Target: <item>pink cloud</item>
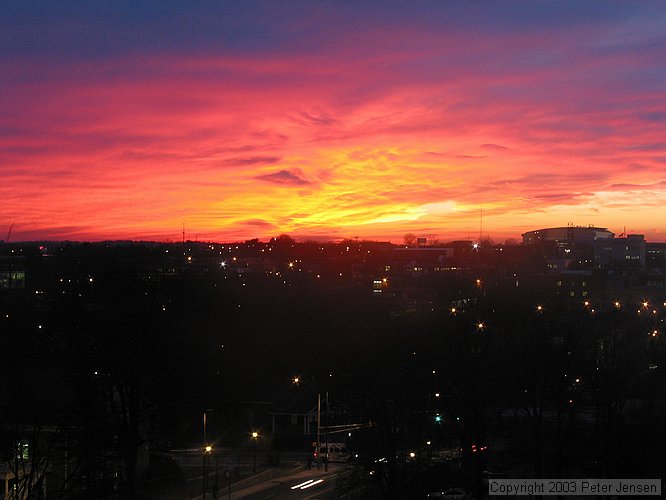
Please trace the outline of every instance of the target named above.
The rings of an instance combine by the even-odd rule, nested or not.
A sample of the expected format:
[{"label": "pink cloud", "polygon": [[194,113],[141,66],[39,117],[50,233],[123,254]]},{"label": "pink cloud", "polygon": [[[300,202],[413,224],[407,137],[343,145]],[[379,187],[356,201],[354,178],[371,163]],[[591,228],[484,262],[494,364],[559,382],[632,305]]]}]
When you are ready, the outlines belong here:
[{"label": "pink cloud", "polygon": [[[7,66],[19,84],[0,99],[6,112],[0,115],[1,218],[35,228],[24,234],[54,234],[95,239],[111,235],[166,234],[183,219],[193,220],[202,233],[252,237],[287,230],[310,234],[339,234],[355,223],[370,236],[394,236],[417,223],[431,231],[448,225],[463,228],[483,206],[488,213],[488,227],[507,233],[528,212],[573,209],[602,200],[594,195],[601,191],[664,191],[665,185],[654,176],[664,171],[666,104],[662,95],[636,76],[656,71],[649,54],[623,53],[601,54],[594,42],[607,28],[574,28],[570,32],[522,33],[504,37],[461,37],[458,33],[424,32],[397,25],[388,38],[386,29],[370,30],[326,47],[322,53],[247,57],[203,55],[195,57],[149,54],[86,63],[16,62]],[[420,211],[424,205],[450,202],[459,207],[455,213],[433,215]],[[544,216],[542,225],[565,223]],[[664,234],[664,222],[649,221]],[[394,222],[371,222],[388,217]]]}]

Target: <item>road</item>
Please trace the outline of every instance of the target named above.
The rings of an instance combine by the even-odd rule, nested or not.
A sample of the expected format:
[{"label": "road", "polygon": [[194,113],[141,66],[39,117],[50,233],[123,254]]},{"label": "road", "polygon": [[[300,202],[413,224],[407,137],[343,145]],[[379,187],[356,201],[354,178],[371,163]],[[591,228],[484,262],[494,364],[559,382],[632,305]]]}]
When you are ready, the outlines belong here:
[{"label": "road", "polygon": [[[323,465],[318,469],[314,466],[307,470],[303,466],[305,455],[301,452],[280,452],[280,466],[272,467],[266,465],[266,457],[257,453],[257,473],[252,475],[253,457],[247,454],[240,456],[227,450],[220,451],[207,462],[208,489],[207,500],[212,499],[212,489],[215,482],[219,484],[217,499],[237,499],[260,500],[293,498],[298,499],[320,499],[324,500],[339,497],[341,493],[358,486],[358,480],[362,474],[361,469],[341,463],[331,463],[326,471]],[[189,485],[188,490],[194,500],[201,500],[202,466],[202,456],[195,453],[183,453],[173,457],[184,472]],[[227,470],[233,478],[231,495],[228,490]]]},{"label": "road", "polygon": [[[272,479],[245,489],[232,493],[232,499],[262,500],[275,499],[331,499],[339,495],[341,489],[347,486],[351,483],[353,475],[357,472],[355,468],[343,465],[332,464],[326,472],[324,468],[318,469],[305,470],[291,475]],[[221,494],[219,498],[225,498]]]}]

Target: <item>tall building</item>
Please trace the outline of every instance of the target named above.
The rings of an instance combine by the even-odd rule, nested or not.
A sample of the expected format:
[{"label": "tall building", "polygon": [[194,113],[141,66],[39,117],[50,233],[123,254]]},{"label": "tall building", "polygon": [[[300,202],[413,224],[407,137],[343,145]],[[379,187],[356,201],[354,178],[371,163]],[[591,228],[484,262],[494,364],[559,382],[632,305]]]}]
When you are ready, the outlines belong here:
[{"label": "tall building", "polygon": [[611,232],[606,229],[592,226],[582,227],[569,225],[565,227],[546,228],[527,232],[523,234],[523,244],[532,245],[543,243],[549,243],[551,248],[545,249],[548,267],[555,271],[561,271],[567,269],[605,269],[617,271],[643,271],[646,267],[646,242],[643,235],[636,234],[618,238]]},{"label": "tall building", "polygon": [[665,271],[666,267],[666,243],[646,243],[646,255],[647,265],[652,268],[659,268]]},{"label": "tall building", "polygon": [[619,270],[638,270],[643,271],[646,267],[646,242],[643,235],[637,234],[631,234],[624,238],[611,239],[597,242],[594,252],[594,263],[596,268],[603,268]]}]

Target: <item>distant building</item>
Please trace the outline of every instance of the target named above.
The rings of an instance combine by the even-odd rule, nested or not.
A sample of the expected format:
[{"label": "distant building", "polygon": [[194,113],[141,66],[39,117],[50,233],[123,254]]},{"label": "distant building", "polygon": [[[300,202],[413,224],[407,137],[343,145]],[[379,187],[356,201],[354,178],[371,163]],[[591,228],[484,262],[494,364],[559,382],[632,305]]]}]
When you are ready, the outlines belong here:
[{"label": "distant building", "polygon": [[[635,234],[616,239],[614,234],[606,229],[592,226],[586,227],[567,226],[541,229],[527,232],[523,234],[523,244],[532,245],[543,243],[549,243],[551,247],[545,251],[546,263],[550,271],[554,273],[558,273],[568,270],[603,269],[615,272],[640,272],[646,270],[646,250],[648,246],[643,235]],[[659,248],[654,247],[651,254],[656,261],[659,257]]]},{"label": "distant building", "polygon": [[566,227],[545,228],[527,232],[523,234],[523,245],[538,245],[542,247],[549,271],[556,274],[568,270],[577,270],[592,269],[594,262],[595,249],[603,242],[613,241],[614,234],[606,229],[592,226],[584,227],[570,225]]},{"label": "distant building", "polygon": [[6,257],[2,256],[0,259],[0,290],[5,289],[25,289],[26,274],[24,268],[24,257]]},{"label": "distant building", "polygon": [[600,241],[595,245],[594,258],[595,267],[622,270],[644,271],[646,267],[646,242],[643,235],[633,234],[623,238],[611,239]]},{"label": "distant building", "polygon": [[601,240],[605,240],[614,238],[614,234],[605,228],[600,228],[592,226],[585,227],[573,226],[548,228],[531,231],[522,234],[523,244],[535,244],[544,241],[559,243],[587,244],[591,245],[594,241]]},{"label": "distant building", "polygon": [[454,252],[453,248],[439,247],[411,247],[407,248],[403,247],[394,248],[393,259],[394,268],[412,275],[413,278],[416,274],[429,274],[433,272],[439,271],[446,266],[446,262],[453,258]]},{"label": "distant building", "polygon": [[0,289],[21,289],[25,288],[25,271],[0,271]]},{"label": "distant building", "polygon": [[658,268],[664,270],[666,267],[666,243],[646,243],[646,263],[648,267],[653,268]]}]

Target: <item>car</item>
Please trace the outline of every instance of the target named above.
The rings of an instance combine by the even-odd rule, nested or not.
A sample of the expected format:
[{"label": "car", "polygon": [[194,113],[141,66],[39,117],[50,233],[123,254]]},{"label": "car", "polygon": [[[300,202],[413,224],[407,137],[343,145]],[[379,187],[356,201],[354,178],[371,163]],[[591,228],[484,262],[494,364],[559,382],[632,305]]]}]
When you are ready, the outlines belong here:
[{"label": "car", "polygon": [[440,491],[432,492],[427,494],[427,498],[439,498],[453,500],[463,500],[468,498],[468,492],[461,488],[451,488],[444,491]]}]

